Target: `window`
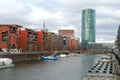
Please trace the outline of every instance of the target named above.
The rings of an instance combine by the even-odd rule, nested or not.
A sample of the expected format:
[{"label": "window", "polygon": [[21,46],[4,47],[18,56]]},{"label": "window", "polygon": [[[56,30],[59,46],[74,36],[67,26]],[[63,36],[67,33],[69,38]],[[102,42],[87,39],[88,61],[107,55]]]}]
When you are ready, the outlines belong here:
[{"label": "window", "polygon": [[3,42],[7,42],[8,38],[8,32],[6,31],[7,32],[2,32],[2,40]]},{"label": "window", "polygon": [[10,26],[10,32],[12,33],[16,33],[16,27]]},{"label": "window", "polygon": [[28,32],[28,40],[30,40],[30,42],[33,38],[33,34],[30,32]]}]

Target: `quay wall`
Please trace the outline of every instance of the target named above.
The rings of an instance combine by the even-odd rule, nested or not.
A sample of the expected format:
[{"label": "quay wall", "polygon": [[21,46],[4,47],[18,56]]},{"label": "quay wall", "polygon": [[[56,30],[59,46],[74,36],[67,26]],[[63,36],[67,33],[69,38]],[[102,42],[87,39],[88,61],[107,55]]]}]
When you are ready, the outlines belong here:
[{"label": "quay wall", "polygon": [[3,52],[0,52],[0,58],[10,58],[14,61],[12,62],[26,61],[36,60],[40,60],[42,56],[54,56],[55,55],[60,56],[60,54],[64,54],[69,55],[71,53],[79,53],[77,52],[66,52],[62,51],[60,52],[55,53],[53,52],[27,52],[15,53],[5,52],[7,53]]},{"label": "quay wall", "polygon": [[0,54],[0,57],[3,58],[10,58],[14,61],[13,62],[25,61],[36,60],[40,60],[41,58],[41,56],[45,56],[52,55],[52,53],[38,53],[32,52],[29,52],[25,53],[4,53]]}]

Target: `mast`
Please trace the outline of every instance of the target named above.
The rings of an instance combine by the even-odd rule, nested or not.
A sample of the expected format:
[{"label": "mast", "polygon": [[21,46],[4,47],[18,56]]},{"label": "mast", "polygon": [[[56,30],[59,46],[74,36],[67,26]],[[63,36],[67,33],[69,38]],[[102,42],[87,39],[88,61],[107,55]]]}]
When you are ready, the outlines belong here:
[{"label": "mast", "polygon": [[43,24],[43,30],[45,30],[46,24],[45,26],[45,21]]}]

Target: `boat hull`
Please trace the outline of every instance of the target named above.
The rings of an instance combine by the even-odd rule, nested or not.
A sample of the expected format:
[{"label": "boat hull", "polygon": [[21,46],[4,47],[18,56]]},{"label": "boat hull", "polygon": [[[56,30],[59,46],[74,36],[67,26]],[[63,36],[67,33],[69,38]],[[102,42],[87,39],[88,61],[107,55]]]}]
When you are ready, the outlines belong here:
[{"label": "boat hull", "polygon": [[8,58],[0,58],[0,69],[7,68],[15,66],[14,65],[12,62],[12,59]]},{"label": "boat hull", "polygon": [[41,57],[41,60],[57,60],[59,58],[57,57]]},{"label": "boat hull", "polygon": [[7,68],[14,67],[14,64],[12,64],[10,65],[0,66],[0,70],[1,69]]}]

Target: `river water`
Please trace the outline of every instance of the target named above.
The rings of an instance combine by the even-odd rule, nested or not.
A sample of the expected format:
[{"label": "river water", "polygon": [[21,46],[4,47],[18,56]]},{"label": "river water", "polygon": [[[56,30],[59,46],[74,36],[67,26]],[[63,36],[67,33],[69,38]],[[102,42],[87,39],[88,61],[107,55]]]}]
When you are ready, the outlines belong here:
[{"label": "river water", "polygon": [[61,58],[57,60],[53,61],[35,61],[23,62],[15,63],[15,66],[11,68],[3,69],[0,70],[0,80],[81,80],[85,75],[86,77],[86,74],[89,68],[90,69],[96,62],[97,64],[97,60],[103,55],[93,54],[81,54],[77,56],[72,56],[64,58]]}]

